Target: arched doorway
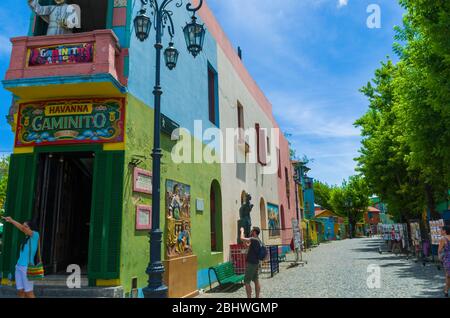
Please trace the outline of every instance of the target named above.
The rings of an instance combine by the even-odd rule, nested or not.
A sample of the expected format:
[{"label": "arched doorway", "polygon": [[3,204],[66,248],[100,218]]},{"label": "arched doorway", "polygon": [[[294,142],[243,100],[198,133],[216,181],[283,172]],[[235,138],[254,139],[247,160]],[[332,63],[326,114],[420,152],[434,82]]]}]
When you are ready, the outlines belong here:
[{"label": "arched doorway", "polygon": [[212,252],[219,252],[223,251],[223,242],[222,219],[222,202],[220,185],[217,180],[213,180],[210,190],[210,215],[211,249]]}]

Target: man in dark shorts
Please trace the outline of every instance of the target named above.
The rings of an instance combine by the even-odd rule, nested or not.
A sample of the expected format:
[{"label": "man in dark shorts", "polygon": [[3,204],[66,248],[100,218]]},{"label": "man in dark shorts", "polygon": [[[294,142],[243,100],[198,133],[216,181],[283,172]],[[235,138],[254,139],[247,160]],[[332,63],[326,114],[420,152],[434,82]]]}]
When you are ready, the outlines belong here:
[{"label": "man in dark shorts", "polygon": [[250,299],[252,295],[252,291],[251,282],[253,281],[255,285],[256,298],[260,298],[260,286],[258,274],[259,270],[259,258],[258,256],[261,245],[262,244],[259,238],[260,230],[258,227],[254,227],[250,233],[250,238],[245,238],[244,232],[244,228],[240,229],[241,233],[240,237],[242,242],[249,247],[247,257],[247,266],[244,280],[247,296]]}]

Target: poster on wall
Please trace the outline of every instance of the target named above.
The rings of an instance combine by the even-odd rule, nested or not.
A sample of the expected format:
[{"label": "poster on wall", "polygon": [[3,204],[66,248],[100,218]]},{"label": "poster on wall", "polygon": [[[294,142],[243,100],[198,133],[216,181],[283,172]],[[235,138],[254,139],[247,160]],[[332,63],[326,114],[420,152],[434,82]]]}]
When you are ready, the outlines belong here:
[{"label": "poster on wall", "polygon": [[124,98],[97,98],[95,99],[79,99],[47,101],[40,101],[25,103],[21,104],[19,108],[15,145],[17,147],[26,147],[65,144],[98,143],[114,143],[123,142],[124,138],[124,125],[125,119]]},{"label": "poster on wall", "polygon": [[145,170],[135,167],[133,173],[134,177],[133,178],[133,191],[136,192],[147,194],[152,194],[152,173],[149,171]]},{"label": "poster on wall", "polygon": [[280,235],[280,223],[279,210],[278,206],[270,203],[268,203],[267,206],[268,215],[268,219],[269,237],[279,237]]},{"label": "poster on wall", "polygon": [[136,230],[150,230],[152,226],[151,219],[151,213],[152,209],[150,206],[142,205],[138,205],[136,208]]},{"label": "poster on wall", "polygon": [[167,256],[170,258],[185,256],[192,254],[191,237],[191,202],[190,186],[173,180],[166,180],[166,212],[167,234]]},{"label": "poster on wall", "polygon": [[28,50],[28,66],[31,67],[45,65],[74,64],[94,62],[94,43],[80,43],[78,44],[64,44],[55,46],[51,46],[32,48]]}]

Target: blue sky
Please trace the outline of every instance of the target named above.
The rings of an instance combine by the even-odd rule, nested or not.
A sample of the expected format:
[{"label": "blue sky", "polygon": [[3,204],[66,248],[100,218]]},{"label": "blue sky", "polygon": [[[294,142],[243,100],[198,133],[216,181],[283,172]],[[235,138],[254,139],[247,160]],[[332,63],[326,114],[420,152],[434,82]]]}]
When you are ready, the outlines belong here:
[{"label": "blue sky", "polygon": [[[313,158],[311,176],[331,184],[340,184],[344,178],[354,174],[355,163],[353,158],[357,157],[361,139],[359,130],[353,127],[354,121],[366,112],[368,101],[357,91],[373,77],[374,71],[388,55],[393,57],[392,46],[395,25],[401,25],[403,10],[395,0],[285,0],[281,1],[265,0],[208,0],[209,5],[234,45],[242,47],[244,63],[261,88],[273,104],[273,111],[277,120],[284,131],[292,135],[291,141],[298,155]],[[368,17],[367,8],[371,4],[378,4],[381,9],[381,29],[368,29],[366,22]]]},{"label": "blue sky", "polygon": [[[353,122],[367,110],[367,101],[358,91],[373,75],[380,62],[388,55],[392,56],[393,26],[401,24],[403,11],[395,0],[207,0],[209,5],[234,45],[241,46],[245,65],[272,103],[275,116],[283,130],[292,135],[291,140],[299,156],[304,154],[313,159],[311,176],[332,184],[340,184],[343,179],[353,174],[355,165],[353,158],[357,157],[360,144],[359,130],[353,127]],[[10,53],[9,37],[27,34],[30,13],[26,1],[4,0],[0,8],[0,73],[3,78],[8,66]],[[5,118],[11,102],[11,94],[0,88],[0,152],[12,152],[13,136]],[[378,4],[381,9],[382,28],[370,30],[365,23],[369,15],[366,11],[369,4]]]}]

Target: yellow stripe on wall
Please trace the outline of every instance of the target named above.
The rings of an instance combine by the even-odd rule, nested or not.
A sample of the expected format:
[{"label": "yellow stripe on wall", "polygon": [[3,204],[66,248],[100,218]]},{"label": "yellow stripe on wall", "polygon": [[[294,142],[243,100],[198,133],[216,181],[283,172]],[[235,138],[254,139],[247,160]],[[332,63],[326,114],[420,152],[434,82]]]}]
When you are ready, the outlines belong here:
[{"label": "yellow stripe on wall", "polygon": [[16,154],[22,154],[33,153],[34,151],[34,147],[15,147],[13,153]]},{"label": "yellow stripe on wall", "polygon": [[119,143],[105,143],[103,146],[103,150],[106,151],[112,151],[125,150],[125,143],[123,142]]},{"label": "yellow stripe on wall", "polygon": [[103,287],[113,287],[120,286],[120,279],[113,279],[107,280],[97,279],[96,282],[96,286]]}]

